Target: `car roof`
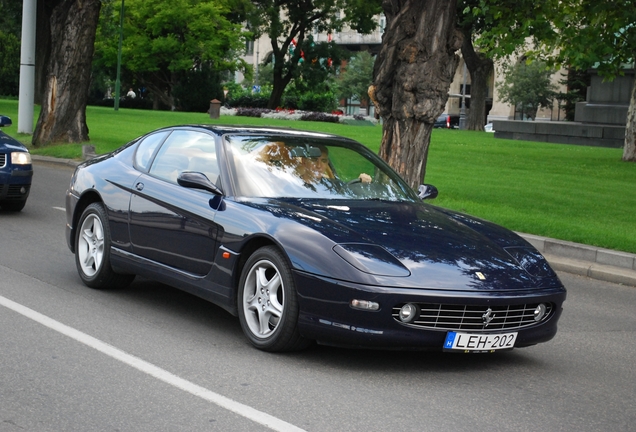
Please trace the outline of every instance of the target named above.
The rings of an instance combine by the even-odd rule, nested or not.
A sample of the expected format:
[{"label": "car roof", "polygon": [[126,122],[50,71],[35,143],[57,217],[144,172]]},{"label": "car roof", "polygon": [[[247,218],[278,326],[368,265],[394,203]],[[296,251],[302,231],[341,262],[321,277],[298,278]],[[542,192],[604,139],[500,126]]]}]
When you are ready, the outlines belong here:
[{"label": "car roof", "polygon": [[319,132],[311,131],[306,131],[282,127],[257,126],[249,125],[220,125],[198,124],[192,124],[190,125],[173,126],[169,128],[188,127],[203,128],[219,135],[232,134],[253,134],[276,135],[282,135],[302,137],[325,138],[333,138],[344,139],[341,136]]}]

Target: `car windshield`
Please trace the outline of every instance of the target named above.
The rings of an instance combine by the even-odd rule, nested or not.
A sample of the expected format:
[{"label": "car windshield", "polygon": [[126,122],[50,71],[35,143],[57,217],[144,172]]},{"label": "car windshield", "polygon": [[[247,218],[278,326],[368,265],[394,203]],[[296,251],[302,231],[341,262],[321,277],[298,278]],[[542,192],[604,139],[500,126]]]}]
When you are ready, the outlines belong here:
[{"label": "car windshield", "polygon": [[417,195],[408,185],[379,158],[362,145],[352,142],[321,138],[278,136],[226,135],[226,150],[237,196],[274,198],[357,199],[376,199],[396,201],[417,200]]}]

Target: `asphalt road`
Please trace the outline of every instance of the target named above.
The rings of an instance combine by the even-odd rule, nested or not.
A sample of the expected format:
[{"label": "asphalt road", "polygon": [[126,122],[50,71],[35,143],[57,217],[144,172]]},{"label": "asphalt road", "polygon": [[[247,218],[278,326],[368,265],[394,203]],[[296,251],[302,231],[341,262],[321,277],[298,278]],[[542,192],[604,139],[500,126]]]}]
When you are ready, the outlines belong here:
[{"label": "asphalt road", "polygon": [[99,291],[86,288],[77,276],[74,260],[64,241],[64,194],[73,169],[37,163],[31,197],[22,213],[0,213],[0,431],[175,431],[234,430],[381,431],[391,430],[418,431],[627,431],[635,429],[636,359],[636,289],[560,273],[569,291],[557,338],[538,346],[492,355],[462,355],[435,353],[363,351],[316,346],[294,354],[266,354],[251,347],[242,335],[238,320],[214,305],[161,284],[140,278],[124,290]]}]

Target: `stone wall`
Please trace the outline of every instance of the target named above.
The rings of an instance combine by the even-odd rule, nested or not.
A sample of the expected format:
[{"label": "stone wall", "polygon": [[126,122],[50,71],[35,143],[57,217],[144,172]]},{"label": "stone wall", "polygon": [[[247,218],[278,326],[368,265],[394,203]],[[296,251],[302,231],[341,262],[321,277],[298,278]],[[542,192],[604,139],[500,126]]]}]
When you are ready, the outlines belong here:
[{"label": "stone wall", "polygon": [[634,83],[634,69],[624,71],[626,75],[617,77],[612,82],[604,82],[602,77],[594,73],[591,78],[591,84],[588,88],[586,101],[577,103],[575,111],[575,121],[585,123],[598,123],[625,126],[627,119],[627,113],[630,102],[631,90]]},{"label": "stone wall", "polygon": [[628,109],[630,101],[632,87],[634,83],[634,69],[626,69],[623,76],[616,77],[613,81],[604,82],[601,76],[593,74],[591,78],[591,84],[587,92],[587,101],[576,104],[575,113],[575,122],[507,121],[493,121],[493,127],[496,138],[595,146],[622,148],[624,144]]},{"label": "stone wall", "polygon": [[585,124],[573,122],[556,122],[495,120],[492,125],[495,132],[495,138],[499,138],[543,142],[581,145],[622,148],[624,144],[625,132],[625,126],[593,124]]}]

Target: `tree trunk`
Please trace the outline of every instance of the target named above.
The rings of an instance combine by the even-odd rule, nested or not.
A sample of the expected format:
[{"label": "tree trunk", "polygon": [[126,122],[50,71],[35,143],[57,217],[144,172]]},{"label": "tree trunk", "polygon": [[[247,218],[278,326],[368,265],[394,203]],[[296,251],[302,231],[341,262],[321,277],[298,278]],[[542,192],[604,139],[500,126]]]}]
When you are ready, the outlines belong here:
[{"label": "tree trunk", "polygon": [[35,71],[34,96],[34,100],[36,104],[41,104],[43,99],[43,94],[47,78],[47,68],[51,52],[50,23],[50,19],[53,10],[60,2],[60,0],[37,0],[36,23],[36,48]]},{"label": "tree trunk", "polygon": [[149,91],[153,98],[153,110],[158,110],[161,104],[168,107],[173,111],[175,110],[175,101],[173,93],[173,90],[177,82],[175,74],[167,76],[161,72],[156,72],[148,75],[138,74],[135,76],[138,82],[143,82]]},{"label": "tree trunk", "polygon": [[383,123],[383,131],[380,155],[387,162],[415,189],[424,181],[429,144],[434,122],[444,108],[448,98],[448,91],[458,64],[458,57],[455,53],[461,47],[462,35],[455,27],[456,11],[456,0],[384,0],[382,4],[387,20],[387,27],[383,37],[381,49],[374,66],[374,78],[369,94]]},{"label": "tree trunk", "polygon": [[465,62],[471,78],[470,110],[467,118],[466,129],[470,130],[483,131],[486,118],[486,99],[488,95],[488,81],[494,69],[493,61],[482,54],[475,52],[471,37],[471,35],[464,32],[464,39],[461,50],[463,58]]},{"label": "tree trunk", "polygon": [[[283,94],[286,87],[289,83],[291,79],[291,75],[289,73],[283,76],[283,67],[282,63],[284,59],[280,61],[280,69],[275,66],[274,70],[273,85],[271,94],[268,103],[267,108],[271,109],[275,109],[280,106]],[[278,62],[278,59],[275,60]]]},{"label": "tree trunk", "polygon": [[[301,51],[300,47],[304,40],[304,26],[298,30],[290,34],[279,48],[278,42],[273,36],[271,39],[274,55],[273,84],[272,92],[266,108],[275,109],[281,105],[282,97],[287,86],[290,83],[301,57]],[[296,34],[298,34],[297,48],[294,51],[294,53],[286,63],[285,58],[292,40],[295,38]]]},{"label": "tree trunk", "polygon": [[89,140],[86,119],[86,108],[89,90],[94,43],[101,4],[101,0],[62,0],[53,9],[50,18],[50,28],[51,50],[46,70],[46,80],[43,93],[42,106],[33,137],[33,144],[38,147],[54,142],[81,142]]},{"label": "tree trunk", "polygon": [[636,76],[633,84],[627,119],[625,137],[624,151],[622,159],[629,162],[636,162]]}]

